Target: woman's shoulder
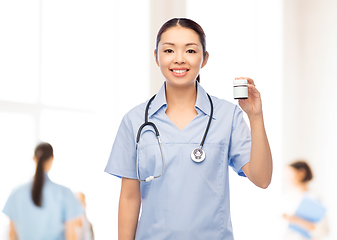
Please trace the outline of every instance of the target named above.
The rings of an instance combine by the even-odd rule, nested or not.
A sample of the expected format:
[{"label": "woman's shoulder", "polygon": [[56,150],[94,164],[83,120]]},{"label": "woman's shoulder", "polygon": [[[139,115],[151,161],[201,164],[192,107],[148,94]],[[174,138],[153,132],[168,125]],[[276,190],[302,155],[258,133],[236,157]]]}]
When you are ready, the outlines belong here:
[{"label": "woman's shoulder", "polygon": [[76,198],[74,193],[69,187],[56,183],[50,181],[48,185],[49,185],[48,190],[46,188],[46,194],[54,197],[56,201],[67,202],[70,200],[71,201]]},{"label": "woman's shoulder", "polygon": [[67,187],[61,184],[53,182],[54,181],[49,181],[50,186],[51,186],[54,190],[59,191],[63,193],[67,192],[71,192],[70,188]]},{"label": "woman's shoulder", "polygon": [[148,100],[146,101],[141,103],[135,106],[128,111],[125,115],[126,116],[128,116],[141,115],[139,114],[144,115],[144,113]]},{"label": "woman's shoulder", "polygon": [[219,98],[215,96],[211,95],[211,98],[214,104],[214,107],[222,107],[234,109],[237,105],[227,100]]},{"label": "woman's shoulder", "polygon": [[65,221],[81,216],[83,214],[83,210],[80,203],[75,196],[74,192],[68,187],[65,186],[60,184],[49,181],[50,185],[51,186],[46,193],[46,201],[48,201],[50,205],[57,206],[62,209],[63,209],[64,213],[64,217]]},{"label": "woman's shoulder", "polygon": [[27,191],[30,191],[31,187],[32,181],[30,181],[20,184],[13,188],[10,195],[13,196],[21,196],[22,194],[26,194]]},{"label": "woman's shoulder", "polygon": [[225,116],[232,116],[241,112],[242,111],[240,107],[238,105],[231,102],[227,100],[218,98],[219,97],[211,96],[214,108],[214,114],[215,118],[219,117],[221,118]]},{"label": "woman's shoulder", "polygon": [[129,123],[127,124],[132,124],[133,122],[137,122],[137,125],[139,121],[144,121],[145,111],[148,100],[142,103],[141,103],[134,107],[126,113],[123,117],[122,122]]}]

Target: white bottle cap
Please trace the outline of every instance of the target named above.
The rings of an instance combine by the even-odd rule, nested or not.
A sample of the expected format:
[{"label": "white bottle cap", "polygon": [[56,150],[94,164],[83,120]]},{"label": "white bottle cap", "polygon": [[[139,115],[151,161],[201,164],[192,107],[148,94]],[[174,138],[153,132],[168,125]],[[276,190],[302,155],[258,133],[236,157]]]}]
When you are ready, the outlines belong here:
[{"label": "white bottle cap", "polygon": [[233,86],[240,86],[247,85],[247,79],[237,79],[239,80],[234,80],[233,82]]}]

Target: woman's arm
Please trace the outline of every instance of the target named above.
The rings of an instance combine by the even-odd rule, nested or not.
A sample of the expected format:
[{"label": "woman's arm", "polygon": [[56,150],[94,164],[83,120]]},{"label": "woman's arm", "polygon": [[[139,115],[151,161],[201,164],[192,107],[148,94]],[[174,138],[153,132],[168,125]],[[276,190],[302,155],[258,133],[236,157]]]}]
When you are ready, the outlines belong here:
[{"label": "woman's arm", "polygon": [[140,208],[141,204],[140,183],[139,181],[134,179],[122,178],[122,183],[119,203],[118,224],[118,240],[134,240],[138,221]]},{"label": "woman's arm", "polygon": [[14,223],[13,221],[10,221],[10,225],[9,238],[11,240],[17,240],[17,236],[15,228]]},{"label": "woman's arm", "polygon": [[78,240],[78,237],[76,235],[76,227],[77,227],[81,226],[81,222],[80,218],[76,218],[76,219],[69,220],[65,222],[65,239],[68,240]]},{"label": "woman's arm", "polygon": [[287,220],[291,223],[298,225],[306,229],[307,230],[314,230],[316,228],[315,224],[302,218],[298,217],[294,215],[290,216],[292,215],[283,214],[283,218]]},{"label": "woman's arm", "polygon": [[247,177],[256,185],[262,188],[267,188],[271,182],[272,172],[272,157],[270,148],[264,125],[263,115],[262,110],[262,106],[260,94],[256,88],[253,80],[249,78],[243,78],[248,80],[249,95],[248,99],[239,100],[239,104],[243,110],[247,113],[250,122],[251,130],[251,153],[250,162],[243,167],[242,169]]}]

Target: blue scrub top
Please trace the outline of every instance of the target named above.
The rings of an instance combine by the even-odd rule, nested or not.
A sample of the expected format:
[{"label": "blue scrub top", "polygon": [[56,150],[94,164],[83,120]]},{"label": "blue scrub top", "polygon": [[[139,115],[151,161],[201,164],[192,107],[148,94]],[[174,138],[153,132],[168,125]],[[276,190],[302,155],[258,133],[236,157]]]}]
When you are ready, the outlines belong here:
[{"label": "blue scrub top", "polygon": [[[164,84],[149,107],[149,121],[154,122],[158,128],[161,138],[166,167],[164,175],[149,182],[141,182],[142,210],[136,233],[136,240],[150,240],[167,239],[184,240],[189,239],[198,240],[212,239],[233,240],[233,235],[230,214],[228,166],[232,167],[240,176],[245,176],[241,168],[250,161],[251,137],[249,129],[243,118],[243,112],[238,106],[221,99],[211,96],[214,107],[213,118],[203,148],[206,154],[205,160],[200,163],[193,162],[190,156],[192,151],[199,146],[205,131],[208,122],[211,109],[209,100],[204,89],[197,82],[197,97],[195,108],[198,114],[183,130],[178,129],[165,113],[167,106]],[[124,116],[115,139],[105,171],[115,176],[136,179],[136,140],[138,129],[144,122],[144,114],[147,102],[134,108]],[[145,127],[141,136],[139,150],[139,168],[140,178],[145,180],[148,176],[159,175],[162,171],[162,160],[156,136],[152,127]]]},{"label": "blue scrub top", "polygon": [[16,188],[12,191],[4,207],[3,211],[14,223],[16,232],[20,240],[65,240],[65,233],[64,229],[66,221],[79,217],[83,214],[83,210],[79,201],[75,197],[71,190],[65,187],[52,182],[45,174],[45,179],[42,196],[42,207],[37,207],[33,202],[31,195],[32,180],[31,181]]}]

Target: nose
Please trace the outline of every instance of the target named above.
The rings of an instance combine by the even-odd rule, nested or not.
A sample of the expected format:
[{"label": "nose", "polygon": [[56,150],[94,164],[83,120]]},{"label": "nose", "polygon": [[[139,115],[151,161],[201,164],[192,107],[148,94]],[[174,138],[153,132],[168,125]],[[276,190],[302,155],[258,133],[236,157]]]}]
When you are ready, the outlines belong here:
[{"label": "nose", "polygon": [[182,53],[177,52],[175,55],[174,63],[178,64],[182,64],[186,62],[185,61],[184,54]]}]

